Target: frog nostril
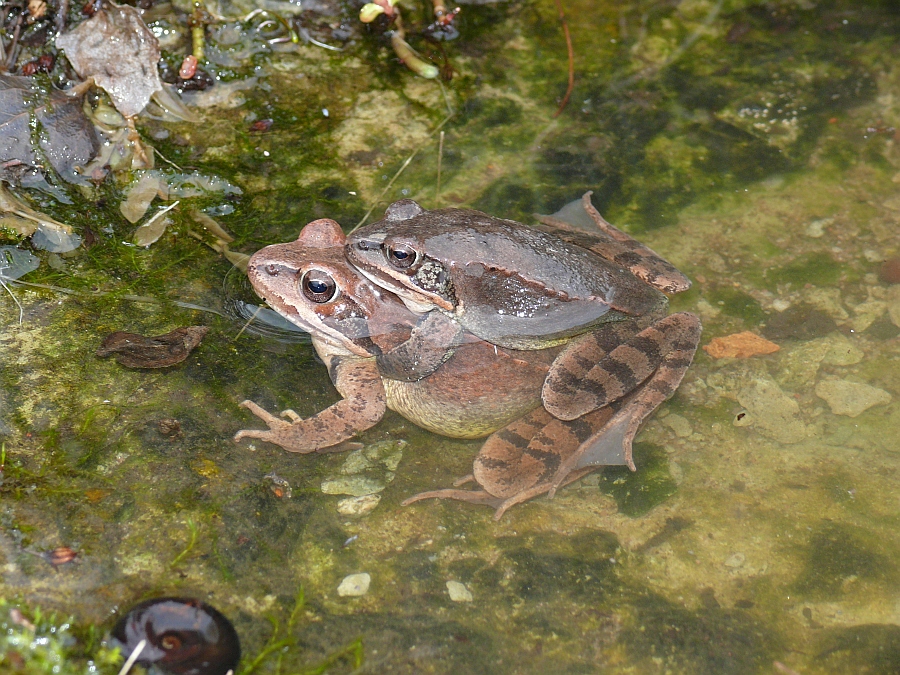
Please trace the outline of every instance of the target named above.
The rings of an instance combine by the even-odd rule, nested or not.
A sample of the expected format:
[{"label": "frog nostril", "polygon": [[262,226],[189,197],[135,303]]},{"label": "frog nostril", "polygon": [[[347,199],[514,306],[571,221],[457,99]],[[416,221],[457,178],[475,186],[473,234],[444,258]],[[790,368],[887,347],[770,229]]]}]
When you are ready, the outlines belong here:
[{"label": "frog nostril", "polygon": [[269,264],[265,266],[265,270],[267,274],[274,277],[278,276],[279,272],[278,267],[273,264]]},{"label": "frog nostril", "polygon": [[364,240],[360,240],[356,245],[359,250],[366,251],[370,250],[370,246],[368,242]]}]

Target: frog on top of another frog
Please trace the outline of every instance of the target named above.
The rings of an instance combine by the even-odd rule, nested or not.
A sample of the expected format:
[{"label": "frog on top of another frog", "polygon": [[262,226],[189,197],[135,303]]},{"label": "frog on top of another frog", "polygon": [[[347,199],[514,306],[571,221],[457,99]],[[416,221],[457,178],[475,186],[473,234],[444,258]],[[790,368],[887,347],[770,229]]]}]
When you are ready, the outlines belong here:
[{"label": "frog on top of another frog", "polygon": [[[417,319],[397,297],[372,284],[347,263],[343,255],[344,235],[337,222],[324,218],[305,225],[296,241],[268,246],[251,256],[247,274],[256,292],[277,312],[312,335],[312,343],[343,400],[305,420],[289,410],[283,413],[290,421],[273,416],[249,400],[241,404],[269,424],[269,430],[241,430],[234,439],[255,438],[273,442],[292,452],[310,452],[334,447],[379,422],[387,406],[424,428],[446,436],[465,438],[482,438],[540,405],[541,384],[558,349],[523,352],[499,349],[473,337],[452,348],[437,353],[426,344],[419,344],[421,361],[433,363],[434,374],[416,381],[397,380],[383,376],[382,370],[390,370],[392,349],[407,340]],[[401,354],[399,368],[411,354]]]},{"label": "frog on top of another frog", "polygon": [[[383,219],[347,236],[347,259],[373,282],[399,295],[411,310],[425,314],[411,334],[411,342],[424,339],[420,326],[440,324],[441,318],[491,343],[527,349],[540,349],[563,342],[567,346],[552,365],[541,392],[544,409],[561,420],[573,420],[640,390],[613,422],[622,427],[626,464],[634,470],[630,444],[645,417],[676,390],[699,344],[701,329],[698,317],[686,312],[667,315],[668,301],[663,292],[680,292],[690,287],[690,281],[665,259],[605,221],[591,204],[589,192],[582,197],[582,208],[596,227],[590,232],[573,229],[555,218],[544,219],[551,233],[468,209],[447,208],[426,212],[413,200],[402,200],[389,206]],[[559,470],[556,485],[574,468],[603,462],[603,457],[586,449]]]},{"label": "frog on top of another frog", "polygon": [[[248,400],[243,404],[268,423],[270,430],[244,430],[236,436],[268,440],[293,451],[307,452],[333,445],[374,424],[384,412],[385,396],[389,406],[423,427],[445,435],[467,437],[482,435],[502,424],[494,409],[473,407],[471,402],[491,397],[503,408],[536,406],[535,367],[545,370],[559,348],[516,352],[487,345],[469,336],[445,352],[426,340],[411,348],[409,338],[416,316],[405,313],[396,297],[380,292],[344,263],[333,249],[343,243],[343,235],[334,221],[318,221],[307,226],[296,242],[264,248],[251,260],[250,277],[258,293],[283,315],[314,334],[317,349],[328,365],[334,383],[346,399],[306,421],[285,410],[292,422],[277,419]],[[627,464],[632,467],[631,442],[641,422],[675,390],[696,348],[696,339],[667,347],[670,362],[657,367],[653,377],[609,405],[570,422],[552,417],[540,407],[490,437],[475,460],[474,477],[483,489],[479,491],[450,490],[424,493],[413,498],[450,497],[496,506],[498,518],[509,506],[569,482],[602,465]],[[592,358],[601,359],[636,329],[621,321],[604,331],[605,342],[594,341]],[[423,372],[436,371],[437,376],[402,377],[405,366],[414,371],[419,362],[427,364]],[[469,432],[460,433],[459,418],[466,418]],[[527,362],[540,354],[539,367]],[[401,373],[396,382],[384,373]],[[565,223],[549,222],[553,228],[566,227]],[[344,375],[364,371],[364,378]],[[670,322],[683,320],[682,315],[672,315]],[[577,378],[568,383],[578,391]],[[647,336],[648,344],[659,336]],[[612,244],[603,251],[616,251]]]},{"label": "frog on top of another frog", "polygon": [[[315,346],[343,400],[304,420],[289,409],[281,414],[289,420],[279,419],[248,399],[241,404],[268,424],[269,430],[239,430],[234,439],[253,438],[269,441],[295,453],[344,449],[345,441],[377,423],[388,406],[428,430],[444,435],[465,438],[482,437],[498,429],[485,443],[475,464],[474,476],[482,490],[460,492],[460,499],[494,506],[497,519],[511,506],[554,488],[550,482],[559,467],[585,444],[605,444],[608,465],[624,463],[621,439],[606,436],[603,429],[616,407],[592,413],[574,423],[560,421],[547,414],[540,405],[540,392],[545,373],[560,348],[522,352],[503,349],[472,337],[441,357],[432,374],[417,381],[395,380],[382,375],[382,357],[390,357],[395,346],[408,338],[416,318],[397,297],[383,291],[358,273],[343,258],[344,235],[335,221],[323,219],[308,224],[294,242],[269,246],[256,253],[249,262],[248,274],[255,291],[282,315],[311,334]],[[563,482],[568,483],[597,468],[592,466],[572,470]],[[408,500],[456,495],[423,493]],[[544,445],[538,453],[527,451],[532,440]]]}]

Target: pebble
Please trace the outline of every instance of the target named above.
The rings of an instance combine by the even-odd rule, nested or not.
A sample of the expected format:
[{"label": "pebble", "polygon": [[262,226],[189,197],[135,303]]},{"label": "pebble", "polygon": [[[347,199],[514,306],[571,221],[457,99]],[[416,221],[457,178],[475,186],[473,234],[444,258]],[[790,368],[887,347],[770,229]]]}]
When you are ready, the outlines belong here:
[{"label": "pebble", "polygon": [[827,380],[818,383],[815,388],[816,395],[825,400],[834,414],[855,417],[871,407],[890,403],[892,399],[891,395],[886,391],[869,385],[843,380]]},{"label": "pebble", "polygon": [[473,595],[465,585],[457,581],[447,581],[446,585],[450,599],[454,602],[473,602]]},{"label": "pebble", "polygon": [[678,438],[686,438],[692,435],[692,429],[688,420],[684,416],[673,413],[667,416],[662,420],[662,424],[672,430]]},{"label": "pebble", "polygon": [[891,321],[895,326],[900,327],[900,285],[892,285],[888,291],[886,296],[887,300],[888,312]]},{"label": "pebble", "polygon": [[339,470],[339,475],[327,477],[321,484],[321,491],[327,494],[343,494],[359,497],[380,492],[394,479],[396,470],[401,460],[406,441],[399,440],[374,443],[361,449],[348,454]]},{"label": "pebble", "polygon": [[342,476],[336,478],[323,481],[321,488],[322,492],[326,494],[344,494],[354,496],[362,496],[379,492],[383,490],[386,486],[384,481],[364,476]]},{"label": "pebble", "polygon": [[745,555],[740,552],[736,552],[727,558],[724,563],[727,567],[734,568],[740,567],[744,564],[745,560]]},{"label": "pebble", "polygon": [[365,494],[358,496],[345,498],[340,500],[337,505],[337,510],[341,515],[354,516],[361,516],[366,515],[375,509],[379,503],[381,498],[380,494]]},{"label": "pebble", "polygon": [[337,590],[339,596],[344,597],[359,597],[365,595],[369,589],[371,578],[368,573],[359,573],[346,576],[341,582]]}]

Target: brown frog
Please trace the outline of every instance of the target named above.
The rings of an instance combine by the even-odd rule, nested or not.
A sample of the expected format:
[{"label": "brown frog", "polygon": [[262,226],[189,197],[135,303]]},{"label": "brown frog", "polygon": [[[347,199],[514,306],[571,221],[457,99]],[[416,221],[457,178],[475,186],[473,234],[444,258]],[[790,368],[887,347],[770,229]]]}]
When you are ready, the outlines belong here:
[{"label": "brown frog", "polygon": [[[434,325],[439,312],[472,333],[489,341],[537,350],[559,342],[566,333],[576,329],[582,335],[567,338],[567,347],[553,364],[542,388],[542,402],[547,411],[559,419],[573,420],[640,390],[614,421],[622,431],[625,464],[634,469],[630,444],[645,417],[675,391],[699,344],[700,322],[692,313],[666,314],[668,303],[661,291],[678,292],[691,287],[688,279],[659,255],[605,221],[591,204],[589,192],[582,199],[583,208],[597,228],[590,233],[573,230],[564,222],[549,220],[554,233],[538,232],[523,225],[462,208],[425,211],[410,199],[389,206],[384,219],[348,236],[347,259],[377,284],[400,295],[412,310],[426,310],[425,318]],[[603,452],[588,444],[560,468],[553,485],[557,486],[574,467],[608,463]],[[526,339],[506,339],[512,325],[526,330]],[[518,322],[506,325],[502,319],[518,306]],[[582,325],[570,319],[583,309],[586,313]],[[422,339],[418,326],[411,334],[411,341]]]},{"label": "brown frog", "polygon": [[519,352],[501,349],[477,339],[465,340],[436,359],[442,362],[432,376],[411,382],[382,376],[379,359],[387,358],[385,368],[391,368],[391,350],[408,339],[417,318],[394,296],[377,287],[347,264],[343,254],[344,235],[336,221],[321,219],[306,225],[295,242],[270,246],[254,254],[248,265],[248,275],[255,290],[281,315],[312,334],[313,346],[325,363],[342,400],[305,420],[289,409],[281,414],[289,419],[279,419],[248,399],[241,404],[269,425],[269,430],[241,430],[234,439],[255,438],[275,443],[292,452],[324,451],[335,447],[378,422],[388,407],[434,433],[461,438],[481,438],[534,409],[540,402],[540,391],[549,366],[559,350]]}]

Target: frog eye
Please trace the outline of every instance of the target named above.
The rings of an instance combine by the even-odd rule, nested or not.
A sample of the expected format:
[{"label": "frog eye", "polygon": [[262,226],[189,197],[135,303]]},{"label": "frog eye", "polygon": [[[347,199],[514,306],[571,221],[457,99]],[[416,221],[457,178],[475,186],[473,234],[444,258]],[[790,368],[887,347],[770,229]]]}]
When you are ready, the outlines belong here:
[{"label": "frog eye", "polygon": [[405,244],[387,245],[385,249],[385,254],[388,261],[393,267],[400,269],[409,269],[413,267],[417,261],[418,255],[416,251],[410,246]]},{"label": "frog eye", "polygon": [[300,287],[301,291],[305,297],[313,302],[320,304],[334,300],[338,296],[337,286],[333,278],[328,274],[320,270],[312,269],[304,273],[300,280]]}]

